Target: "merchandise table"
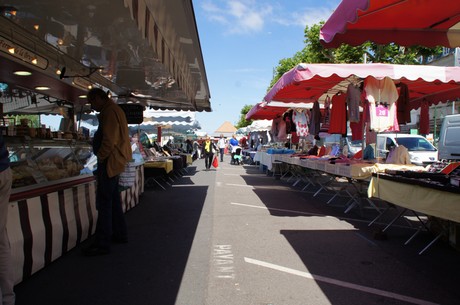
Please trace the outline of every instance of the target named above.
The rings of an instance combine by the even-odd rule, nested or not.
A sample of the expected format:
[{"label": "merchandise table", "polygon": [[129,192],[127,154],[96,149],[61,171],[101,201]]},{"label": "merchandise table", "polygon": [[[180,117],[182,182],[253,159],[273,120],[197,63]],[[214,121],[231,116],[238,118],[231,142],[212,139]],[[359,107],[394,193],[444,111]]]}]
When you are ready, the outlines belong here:
[{"label": "merchandise table", "polygon": [[184,153],[179,154],[182,156],[185,156],[186,162],[187,165],[191,165],[193,162],[192,154]]},{"label": "merchandise table", "polygon": [[165,187],[159,182],[158,178],[162,178],[168,185],[169,183],[165,180],[167,176],[169,180],[171,178],[167,175],[173,171],[173,159],[163,159],[159,160],[146,161],[144,164],[144,170],[145,182],[147,186],[152,186],[153,183],[155,183],[159,186],[165,191]]},{"label": "merchandise table", "polygon": [[[374,174],[371,179],[368,190],[368,196],[380,199],[400,207],[402,210],[383,230],[384,233],[392,224],[408,210],[416,213],[420,213],[460,224],[460,188],[452,186],[444,186],[427,182],[422,179],[401,177],[384,174]],[[440,232],[426,247],[419,252],[420,255],[425,251],[446,232]],[[406,244],[412,240],[420,231],[420,228],[415,234],[410,237]],[[368,225],[370,225],[378,219],[379,215]],[[423,227],[427,225],[419,219],[422,223]]]}]

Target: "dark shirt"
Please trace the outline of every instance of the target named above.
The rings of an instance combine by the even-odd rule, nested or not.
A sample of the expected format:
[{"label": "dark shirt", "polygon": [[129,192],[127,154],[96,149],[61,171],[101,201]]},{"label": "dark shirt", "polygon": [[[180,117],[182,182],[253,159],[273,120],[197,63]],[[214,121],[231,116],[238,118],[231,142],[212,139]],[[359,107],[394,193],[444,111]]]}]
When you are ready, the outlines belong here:
[{"label": "dark shirt", "polygon": [[5,169],[9,168],[10,164],[9,157],[9,153],[6,147],[6,145],[4,141],[3,135],[0,133],[0,172],[5,170]]}]

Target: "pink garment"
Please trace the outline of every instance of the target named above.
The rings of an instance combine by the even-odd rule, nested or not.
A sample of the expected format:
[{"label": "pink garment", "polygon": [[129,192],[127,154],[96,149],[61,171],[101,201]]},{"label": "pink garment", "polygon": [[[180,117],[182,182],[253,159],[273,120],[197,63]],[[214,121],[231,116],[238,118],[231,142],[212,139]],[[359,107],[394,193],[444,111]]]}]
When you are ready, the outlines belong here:
[{"label": "pink garment", "polygon": [[376,79],[373,77],[366,77],[364,86],[365,96],[369,103],[370,123],[370,128],[375,131],[380,132],[390,130],[399,130],[397,123],[397,109],[396,102],[398,98],[398,92],[394,83],[388,76],[381,80]]}]

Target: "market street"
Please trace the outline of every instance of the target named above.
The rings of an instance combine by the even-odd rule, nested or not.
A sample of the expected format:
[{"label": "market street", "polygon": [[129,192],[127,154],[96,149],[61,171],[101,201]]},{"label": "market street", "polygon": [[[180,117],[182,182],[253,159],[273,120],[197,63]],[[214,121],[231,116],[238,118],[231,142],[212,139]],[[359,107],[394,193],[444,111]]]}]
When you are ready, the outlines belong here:
[{"label": "market street", "polygon": [[460,254],[444,242],[438,242],[423,255],[416,253],[434,237],[426,233],[421,234],[408,245],[403,244],[415,230],[405,228],[409,223],[403,221],[389,230],[387,240],[374,239],[374,233],[381,224],[367,225],[376,212],[366,209],[362,216],[356,209],[346,214],[340,204],[348,198],[339,198],[327,206],[330,194],[325,193],[313,198],[314,187],[301,192],[302,186],[294,186],[285,178],[278,180],[260,171],[257,165],[230,165],[227,160],[216,170],[204,171],[204,160],[197,160],[187,169],[188,173],[164,190],[158,188],[146,189],[141,198],[141,203],[126,214],[129,232],[129,244],[113,245],[111,255],[95,257],[82,257],[80,245],[16,287],[17,305],[45,304],[50,305],[143,305],[147,304],[170,305],[227,305],[384,304],[458,304],[460,299],[456,280],[460,270]]}]

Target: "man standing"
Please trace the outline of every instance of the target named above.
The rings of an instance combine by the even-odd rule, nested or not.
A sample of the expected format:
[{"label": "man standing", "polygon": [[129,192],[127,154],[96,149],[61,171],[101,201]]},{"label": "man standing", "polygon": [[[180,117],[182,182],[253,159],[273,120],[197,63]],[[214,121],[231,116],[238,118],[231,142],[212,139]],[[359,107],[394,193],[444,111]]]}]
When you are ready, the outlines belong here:
[{"label": "man standing", "polygon": [[9,154],[4,141],[3,137],[0,132],[0,305],[15,305],[15,294],[13,289],[14,285],[14,279],[12,265],[10,245],[6,229],[8,210],[8,206],[12,183],[12,175],[9,160]]},{"label": "man standing", "polygon": [[111,241],[122,243],[127,243],[127,228],[122,207],[120,194],[118,189],[119,175],[123,172],[128,161],[132,159],[132,154],[126,117],[122,109],[112,100],[108,96],[106,92],[99,88],[93,88],[88,92],[87,97],[92,109],[99,112],[99,125],[93,140],[93,152],[97,157],[97,170],[96,174],[97,180],[96,207],[98,211],[98,217],[96,226],[95,241],[92,245],[82,251],[85,256],[101,255],[108,254],[110,250]]}]

